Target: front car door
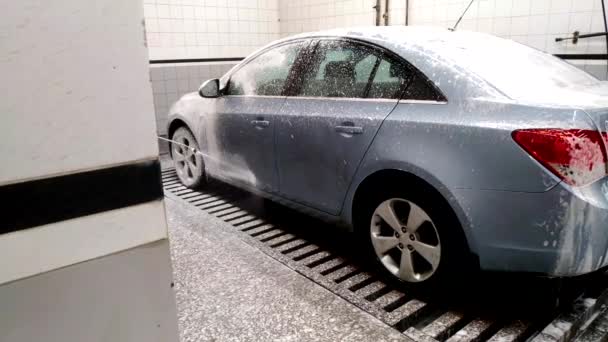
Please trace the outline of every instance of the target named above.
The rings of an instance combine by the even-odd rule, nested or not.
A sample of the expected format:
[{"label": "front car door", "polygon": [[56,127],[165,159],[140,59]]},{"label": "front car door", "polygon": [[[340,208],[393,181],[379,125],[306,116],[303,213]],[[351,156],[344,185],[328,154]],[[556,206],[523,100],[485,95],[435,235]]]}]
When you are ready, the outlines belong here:
[{"label": "front car door", "polygon": [[275,125],[277,165],[279,173],[279,188],[282,196],[333,215],[339,214],[346,192],[362,158],[384,119],[395,107],[409,80],[408,69],[399,59],[376,47],[357,42],[338,39],[323,39],[318,42],[307,65],[301,68],[302,72],[296,72],[290,83],[295,85],[290,90]]},{"label": "front car door", "polygon": [[300,41],[272,47],[239,66],[222,79],[222,96],[217,100],[213,114],[205,116],[203,122],[205,126],[207,141],[207,155],[205,159],[207,171],[215,177],[229,182],[252,187],[269,192],[276,192],[278,185],[275,163],[274,140],[275,120],[285,99],[282,93],[291,69],[298,54],[307,42]]}]

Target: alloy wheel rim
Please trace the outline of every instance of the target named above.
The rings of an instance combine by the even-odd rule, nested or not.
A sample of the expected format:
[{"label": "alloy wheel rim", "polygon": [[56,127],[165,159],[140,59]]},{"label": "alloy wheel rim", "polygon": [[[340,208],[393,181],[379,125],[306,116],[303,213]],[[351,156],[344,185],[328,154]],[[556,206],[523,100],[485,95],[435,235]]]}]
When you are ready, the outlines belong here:
[{"label": "alloy wheel rim", "polygon": [[439,265],[441,257],[441,246],[437,230],[433,222],[427,213],[413,202],[399,198],[391,198],[379,204],[372,216],[370,231],[372,244],[377,257],[387,270],[400,279],[407,282],[421,282],[431,277],[436,271]]},{"label": "alloy wheel rim", "polygon": [[177,173],[181,180],[185,183],[190,184],[194,182],[198,174],[198,170],[200,166],[200,162],[197,159],[195,150],[196,146],[188,137],[183,136],[173,137],[177,144],[173,144],[173,158]]}]

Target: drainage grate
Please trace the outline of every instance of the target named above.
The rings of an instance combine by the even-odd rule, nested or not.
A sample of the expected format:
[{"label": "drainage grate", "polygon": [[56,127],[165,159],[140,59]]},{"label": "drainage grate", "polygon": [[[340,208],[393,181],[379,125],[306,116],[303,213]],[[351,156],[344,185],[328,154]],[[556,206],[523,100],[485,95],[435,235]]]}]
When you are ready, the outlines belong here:
[{"label": "drainage grate", "polygon": [[[173,196],[223,220],[241,232],[244,239],[265,253],[398,330],[415,341],[568,341],[580,336],[582,340],[591,341],[589,337],[599,336],[606,339],[608,291],[608,278],[605,274],[595,275],[593,279],[574,286],[569,298],[576,298],[558,309],[538,310],[539,302],[535,301],[534,286],[527,283],[510,283],[505,279],[483,284],[484,288],[491,288],[489,297],[480,295],[479,290],[473,289],[456,300],[432,300],[410,295],[376,272],[358,254],[352,236],[311,218],[273,204],[251,194],[219,182],[212,181],[201,190],[192,190],[185,187],[179,182],[173,168],[162,171],[163,184],[168,196]],[[520,304],[508,305],[513,300],[519,300]],[[588,331],[594,327],[600,330]]]}]

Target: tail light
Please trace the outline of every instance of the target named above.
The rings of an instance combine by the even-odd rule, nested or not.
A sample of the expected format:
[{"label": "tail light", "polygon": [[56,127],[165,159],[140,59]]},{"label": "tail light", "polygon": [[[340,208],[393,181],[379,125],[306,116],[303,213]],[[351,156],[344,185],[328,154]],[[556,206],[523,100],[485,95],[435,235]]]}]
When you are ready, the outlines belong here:
[{"label": "tail light", "polygon": [[607,156],[605,150],[602,146],[602,139],[608,141],[607,133],[602,133],[592,130],[570,129],[525,129],[513,131],[512,137],[525,151],[553,173],[567,183],[574,186],[581,186],[592,182],[607,175]]}]

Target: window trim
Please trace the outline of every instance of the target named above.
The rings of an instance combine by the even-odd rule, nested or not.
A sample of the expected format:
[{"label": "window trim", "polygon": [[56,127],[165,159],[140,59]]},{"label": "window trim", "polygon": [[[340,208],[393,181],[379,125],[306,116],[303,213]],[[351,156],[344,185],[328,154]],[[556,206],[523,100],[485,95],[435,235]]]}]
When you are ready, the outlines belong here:
[{"label": "window trim", "polygon": [[[325,97],[303,96],[293,96],[289,95],[285,97],[290,99],[307,100],[317,100],[340,101],[344,101],[349,100],[347,101],[370,102],[386,102],[395,103],[403,100],[398,99],[376,98],[368,98],[346,97]],[[411,100],[414,101],[427,101],[425,100]],[[441,103],[434,101],[429,101],[435,103]]]},{"label": "window trim", "polygon": [[[357,45],[362,45],[379,52],[381,58],[387,56],[403,64],[403,66],[424,82],[434,90],[438,96],[438,100],[427,100],[405,99],[403,97],[405,93],[412,84],[412,81],[417,77],[412,77],[407,85],[403,89],[401,94],[398,99],[387,99],[381,98],[377,99],[361,98],[329,97],[323,97],[297,96],[296,92],[299,88],[287,87],[290,91],[283,94],[288,97],[292,98],[339,99],[350,99],[379,100],[404,101],[420,101],[436,103],[448,103],[448,100],[444,93],[424,74],[401,56],[390,50],[377,44],[364,40],[351,37],[320,36],[318,37],[308,38],[311,40],[306,49],[315,54],[320,41],[342,41]],[[305,61],[301,61],[302,50],[296,61],[300,61],[305,66],[311,66],[312,59]],[[374,79],[371,79],[366,87],[365,94],[366,97]],[[287,82],[293,85],[292,79],[288,77]],[[374,70],[374,78],[376,70]]]},{"label": "window trim", "polygon": [[372,70],[368,79],[368,82],[364,90],[364,98],[368,98],[369,92],[371,90],[372,84],[376,76],[377,71],[382,61],[382,56],[379,57],[381,58],[377,58],[376,62]]}]

